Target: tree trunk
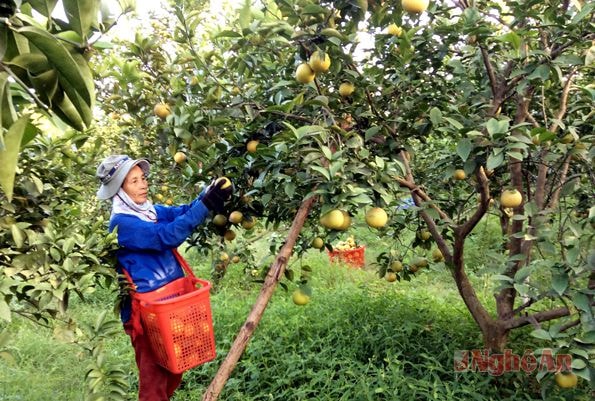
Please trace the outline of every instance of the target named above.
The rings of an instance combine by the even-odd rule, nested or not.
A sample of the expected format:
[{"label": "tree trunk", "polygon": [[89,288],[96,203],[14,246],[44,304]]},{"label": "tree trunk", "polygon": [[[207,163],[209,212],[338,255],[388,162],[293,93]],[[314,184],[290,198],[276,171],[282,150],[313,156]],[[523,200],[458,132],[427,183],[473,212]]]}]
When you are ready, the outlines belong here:
[{"label": "tree trunk", "polygon": [[485,328],[482,328],[483,340],[485,348],[492,352],[496,352],[500,353],[504,351],[507,343],[508,338],[509,330],[502,326],[501,321],[495,321],[488,323]]},{"label": "tree trunk", "polygon": [[217,400],[220,393],[244,351],[248,343],[260,321],[269,301],[273,294],[277,284],[282,276],[305,220],[309,212],[316,197],[311,197],[303,202],[294,219],[285,243],[270,268],[260,293],[252,309],[219,369],[203,396],[202,401],[213,401]]}]

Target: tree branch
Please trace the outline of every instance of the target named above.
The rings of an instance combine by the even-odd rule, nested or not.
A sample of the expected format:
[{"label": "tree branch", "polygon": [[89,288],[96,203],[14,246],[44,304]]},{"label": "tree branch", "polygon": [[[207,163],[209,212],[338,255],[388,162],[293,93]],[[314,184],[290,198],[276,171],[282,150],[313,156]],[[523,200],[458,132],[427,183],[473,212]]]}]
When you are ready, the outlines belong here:
[{"label": "tree branch", "polygon": [[551,126],[549,128],[549,132],[555,133],[559,127],[559,122],[565,115],[567,110],[567,106],[568,98],[572,82],[575,75],[577,71],[576,67],[570,71],[567,79],[563,89],[560,101],[560,106]]},{"label": "tree branch", "polygon": [[570,310],[566,307],[561,307],[555,309],[544,311],[538,312],[533,314],[515,318],[509,319],[504,322],[505,328],[509,330],[525,326],[531,324],[535,321],[540,322],[544,322],[556,319],[562,317],[570,315]]},{"label": "tree branch", "polygon": [[478,187],[480,195],[480,203],[474,214],[463,224],[456,228],[457,233],[463,237],[466,237],[478,223],[488,210],[490,200],[489,187],[489,182],[485,173],[483,166],[480,166],[476,173],[476,177],[478,181]]},{"label": "tree branch", "polygon": [[490,61],[489,55],[486,49],[483,45],[479,45],[482,57],[483,62],[487,72],[493,97],[496,99],[500,98],[500,94],[498,92],[497,85],[497,81],[493,66]]},{"label": "tree branch", "polygon": [[285,243],[271,266],[259,295],[252,309],[219,369],[206,391],[202,399],[204,401],[216,401],[231,373],[237,364],[247,345],[262,317],[269,301],[273,294],[277,284],[283,276],[284,271],[286,267],[297,239],[316,197],[311,197],[303,201],[295,216]]}]

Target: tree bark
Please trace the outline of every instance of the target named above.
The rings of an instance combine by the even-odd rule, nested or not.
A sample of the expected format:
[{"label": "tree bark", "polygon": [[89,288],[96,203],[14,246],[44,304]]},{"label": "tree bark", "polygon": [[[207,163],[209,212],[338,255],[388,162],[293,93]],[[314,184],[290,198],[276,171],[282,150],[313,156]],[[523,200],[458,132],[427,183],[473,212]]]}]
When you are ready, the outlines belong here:
[{"label": "tree bark", "polygon": [[283,274],[297,239],[316,197],[311,197],[308,199],[304,200],[295,216],[285,243],[269,269],[269,271],[259,295],[253,307],[230,349],[226,357],[206,391],[202,399],[204,401],[213,401],[217,400],[224,386],[244,351],[263,315],[268,303],[274,292],[275,288]]}]

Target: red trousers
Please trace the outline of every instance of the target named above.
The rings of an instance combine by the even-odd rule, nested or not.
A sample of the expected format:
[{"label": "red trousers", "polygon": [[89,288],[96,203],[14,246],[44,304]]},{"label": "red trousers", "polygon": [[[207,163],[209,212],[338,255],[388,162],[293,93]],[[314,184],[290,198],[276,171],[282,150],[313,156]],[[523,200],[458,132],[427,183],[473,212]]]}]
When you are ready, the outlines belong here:
[{"label": "red trousers", "polygon": [[132,336],[133,327],[131,322],[127,322],[124,326],[125,332],[131,337],[131,341],[135,352],[135,357],[139,373],[139,401],[169,401],[175,391],[180,384],[182,379],[182,374],[176,374],[169,371],[158,364],[149,343],[147,336],[143,334]]}]

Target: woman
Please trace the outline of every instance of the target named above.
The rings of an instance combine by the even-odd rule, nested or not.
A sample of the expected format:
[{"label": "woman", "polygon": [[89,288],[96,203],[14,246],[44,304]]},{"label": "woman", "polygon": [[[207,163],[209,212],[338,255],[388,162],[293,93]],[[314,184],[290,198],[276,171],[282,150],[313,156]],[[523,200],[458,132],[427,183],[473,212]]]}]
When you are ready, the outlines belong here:
[{"label": "woman", "polygon": [[[97,169],[97,175],[101,184],[96,196],[102,200],[112,199],[112,209],[109,227],[110,232],[117,228],[117,237],[120,248],[117,252],[117,269],[120,274],[124,268],[132,279],[135,289],[139,293],[152,291],[184,275],[183,270],[172,251],[184,242],[196,227],[204,222],[210,211],[223,211],[224,203],[231,194],[232,188],[220,188],[225,184],[224,180],[209,186],[191,204],[171,207],[160,205],[153,205],[148,199],[149,188],[147,177],[150,168],[149,161],[142,159],[135,160],[125,155],[114,155],[106,158]],[[122,306],[121,315],[125,331],[131,338],[139,373],[139,401],[168,401],[181,382],[182,374],[175,374],[158,365],[147,338],[143,332],[138,309],[128,296]]]}]

